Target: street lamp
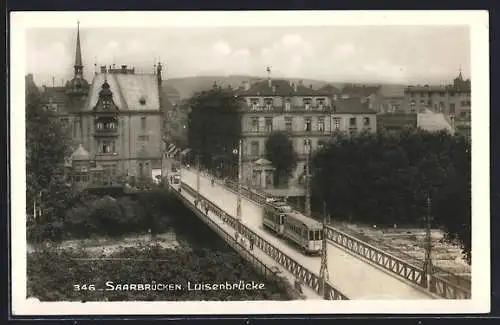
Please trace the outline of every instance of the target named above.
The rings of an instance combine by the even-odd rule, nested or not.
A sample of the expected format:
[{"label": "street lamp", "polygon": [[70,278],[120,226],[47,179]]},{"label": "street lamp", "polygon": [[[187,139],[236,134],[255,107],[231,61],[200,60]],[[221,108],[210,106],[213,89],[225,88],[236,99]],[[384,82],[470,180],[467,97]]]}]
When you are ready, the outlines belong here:
[{"label": "street lamp", "polygon": [[237,198],[236,215],[239,223],[240,222],[241,222],[241,199],[242,177],[242,140],[240,139],[238,144],[238,148],[233,150],[233,154],[238,154],[238,179],[237,194]]},{"label": "street lamp", "polygon": [[306,182],[305,195],[305,212],[307,216],[311,216],[311,206],[310,179],[310,168],[309,163],[310,165],[311,144],[311,140],[309,139],[305,139],[304,142],[304,146],[306,150],[306,163],[305,165],[306,169],[305,178]]},{"label": "street lamp", "polygon": [[196,173],[197,178],[196,179],[197,197],[197,201],[199,202],[200,198],[200,158],[198,152],[196,155],[196,169],[197,175]]},{"label": "street lamp", "polygon": [[426,227],[426,245],[425,249],[424,272],[426,279],[427,289],[431,291],[431,278],[433,269],[431,252],[432,248],[431,227],[432,218],[431,213],[431,201],[430,194],[428,194],[426,203],[427,203]]}]

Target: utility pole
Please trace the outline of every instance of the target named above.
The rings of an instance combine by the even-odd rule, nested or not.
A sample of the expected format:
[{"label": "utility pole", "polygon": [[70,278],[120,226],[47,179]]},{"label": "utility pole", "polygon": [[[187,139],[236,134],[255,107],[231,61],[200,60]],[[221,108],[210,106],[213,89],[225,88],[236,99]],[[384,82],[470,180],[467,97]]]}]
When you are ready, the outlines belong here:
[{"label": "utility pole", "polygon": [[431,252],[432,248],[431,227],[431,223],[432,219],[431,214],[431,201],[430,194],[428,194],[427,199],[427,204],[426,227],[426,242],[425,253],[424,268],[424,272],[426,276],[427,286],[427,290],[432,290],[431,286],[432,268],[433,270]]},{"label": "utility pole", "polygon": [[237,197],[237,203],[236,212],[237,218],[239,223],[241,223],[241,217],[242,219],[241,210],[241,199],[242,179],[242,139],[239,140],[238,149],[238,176]]},{"label": "utility pole", "polygon": [[307,216],[311,216],[311,200],[310,195],[311,197],[310,188],[310,161],[311,145],[311,141],[310,139],[306,139],[305,141],[304,139],[306,150],[306,176],[305,174],[306,185],[305,192],[306,190],[305,197],[305,212]]},{"label": "utility pole", "polygon": [[324,210],[323,224],[322,235],[322,240],[321,263],[320,272],[321,286],[321,290],[320,295],[327,301],[329,297],[329,293],[326,286],[329,276],[328,270],[327,251],[327,215],[326,202],[323,202]]}]

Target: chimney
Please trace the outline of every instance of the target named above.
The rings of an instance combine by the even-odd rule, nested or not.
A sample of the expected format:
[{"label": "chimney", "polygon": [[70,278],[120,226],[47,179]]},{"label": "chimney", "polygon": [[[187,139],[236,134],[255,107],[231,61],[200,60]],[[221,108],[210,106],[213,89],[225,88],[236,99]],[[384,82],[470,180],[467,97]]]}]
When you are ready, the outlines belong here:
[{"label": "chimney", "polygon": [[104,74],[107,72],[106,66],[102,66],[100,67],[100,71],[103,75]]},{"label": "chimney", "polygon": [[272,88],[272,81],[270,77],[268,79],[268,87],[271,88]]}]

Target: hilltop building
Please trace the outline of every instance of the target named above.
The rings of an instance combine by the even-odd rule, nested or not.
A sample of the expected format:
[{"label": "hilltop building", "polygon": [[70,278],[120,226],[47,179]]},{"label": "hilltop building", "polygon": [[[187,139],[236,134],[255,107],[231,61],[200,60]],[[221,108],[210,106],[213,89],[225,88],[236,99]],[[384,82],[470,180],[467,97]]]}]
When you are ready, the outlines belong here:
[{"label": "hilltop building", "polygon": [[162,122],[163,118],[162,103],[162,64],[158,64],[154,73],[146,74],[139,74],[125,64],[118,68],[101,66],[99,72],[95,72],[93,79],[89,82],[84,78],[80,39],[80,30],[78,26],[76,40],[76,49],[73,78],[63,87],[44,87],[42,98],[47,108],[55,112],[60,120],[67,128],[71,135],[74,152],[68,163],[68,175],[76,189],[81,189],[90,186],[121,184],[125,181],[133,182],[139,178],[148,177],[161,171],[162,151]]}]

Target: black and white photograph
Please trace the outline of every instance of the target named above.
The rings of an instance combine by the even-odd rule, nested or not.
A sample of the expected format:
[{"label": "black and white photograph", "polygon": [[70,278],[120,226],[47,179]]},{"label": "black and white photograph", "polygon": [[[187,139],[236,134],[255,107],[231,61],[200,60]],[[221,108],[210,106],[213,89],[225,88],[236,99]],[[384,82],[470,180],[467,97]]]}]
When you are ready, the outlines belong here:
[{"label": "black and white photograph", "polygon": [[303,12],[102,12],[11,12],[11,97],[10,116],[12,308],[14,315],[147,314],[441,313],[488,312],[490,307],[489,170],[489,85],[488,13],[483,11]]}]

